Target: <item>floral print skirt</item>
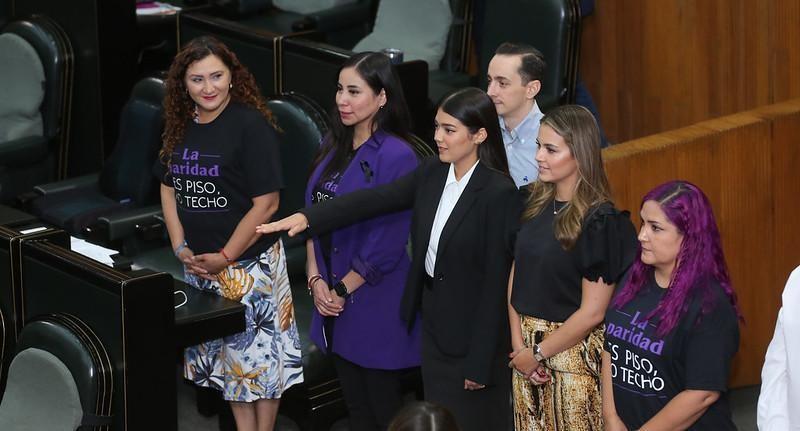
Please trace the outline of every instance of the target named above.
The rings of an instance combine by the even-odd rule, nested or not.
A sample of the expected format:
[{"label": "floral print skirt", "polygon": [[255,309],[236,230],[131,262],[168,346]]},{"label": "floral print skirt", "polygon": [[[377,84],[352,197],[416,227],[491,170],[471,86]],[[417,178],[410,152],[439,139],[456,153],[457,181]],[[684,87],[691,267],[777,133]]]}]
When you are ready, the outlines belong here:
[{"label": "floral print skirt", "polygon": [[[543,365],[547,368],[551,378],[547,383],[537,386],[518,372],[513,372],[512,385],[515,431],[599,431],[603,429],[601,392],[600,385],[601,358],[604,337],[603,324],[592,330],[587,337],[574,346],[545,360]],[[539,343],[562,324],[520,314],[523,339],[527,348]]]},{"label": "floral print skirt", "polygon": [[280,239],[265,252],[254,258],[234,262],[220,273],[216,281],[211,281],[186,273],[186,282],[196,288],[230,298],[237,299],[246,306],[246,328],[244,332],[209,341],[184,349],[184,377],[200,386],[210,387],[220,390],[227,401],[250,402],[258,400],[279,398],[287,388],[303,381],[300,341],[296,324],[286,264],[286,259]]}]

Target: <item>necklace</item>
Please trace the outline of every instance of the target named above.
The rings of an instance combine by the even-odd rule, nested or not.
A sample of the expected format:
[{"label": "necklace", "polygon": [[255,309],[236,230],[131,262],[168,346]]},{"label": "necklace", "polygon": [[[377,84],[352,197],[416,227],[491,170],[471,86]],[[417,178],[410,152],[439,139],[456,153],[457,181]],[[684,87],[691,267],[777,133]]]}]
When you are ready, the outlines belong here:
[{"label": "necklace", "polygon": [[556,209],[556,200],[554,197],[553,202],[553,214],[556,215],[567,205],[567,203],[563,203],[565,204],[561,207],[562,208]]}]

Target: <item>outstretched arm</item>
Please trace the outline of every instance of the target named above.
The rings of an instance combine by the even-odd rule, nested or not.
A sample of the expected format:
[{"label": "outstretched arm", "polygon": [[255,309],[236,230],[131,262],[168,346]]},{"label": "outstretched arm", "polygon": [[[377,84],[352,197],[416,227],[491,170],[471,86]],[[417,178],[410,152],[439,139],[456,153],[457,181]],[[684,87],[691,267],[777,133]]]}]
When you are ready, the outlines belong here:
[{"label": "outstretched arm", "polygon": [[376,215],[389,213],[411,208],[413,204],[416,190],[420,183],[421,170],[424,165],[390,183],[373,188],[359,190],[315,205],[278,221],[257,226],[256,232],[265,234],[288,230],[288,236],[294,236],[311,228],[316,236],[330,231]]}]

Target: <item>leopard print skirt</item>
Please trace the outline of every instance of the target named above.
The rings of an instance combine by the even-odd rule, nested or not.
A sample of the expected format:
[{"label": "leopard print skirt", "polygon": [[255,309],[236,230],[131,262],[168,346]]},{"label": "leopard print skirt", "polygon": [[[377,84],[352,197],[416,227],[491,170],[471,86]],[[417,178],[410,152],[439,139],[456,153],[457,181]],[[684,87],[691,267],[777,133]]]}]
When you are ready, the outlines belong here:
[{"label": "leopard print skirt", "polygon": [[[591,331],[585,339],[571,348],[547,359],[544,364],[551,375],[550,382],[537,386],[518,372],[513,373],[512,387],[514,402],[514,418],[516,431],[599,431],[603,430],[601,392],[600,386],[601,358],[603,346],[603,324]],[[526,346],[530,346],[543,340],[562,324],[556,323],[528,316],[520,315],[523,338]]]}]

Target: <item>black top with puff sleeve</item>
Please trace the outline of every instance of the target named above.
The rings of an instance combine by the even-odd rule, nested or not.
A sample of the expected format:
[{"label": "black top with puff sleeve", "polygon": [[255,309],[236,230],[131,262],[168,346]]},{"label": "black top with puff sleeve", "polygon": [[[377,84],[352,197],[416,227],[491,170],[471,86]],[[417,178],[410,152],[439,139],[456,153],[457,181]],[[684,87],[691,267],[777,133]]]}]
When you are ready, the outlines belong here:
[{"label": "black top with puff sleeve", "polygon": [[596,282],[601,276],[605,283],[612,284],[617,282],[634,259],[638,244],[635,231],[627,211],[620,212],[610,203],[604,203],[590,209],[584,220],[582,230],[574,246],[569,250],[565,250],[555,237],[554,226],[555,216],[552,208],[561,209],[566,203],[551,201],[540,214],[524,223],[518,234],[515,247],[515,268],[511,301],[512,305],[518,313],[555,322],[563,322],[581,306],[582,278]]}]

